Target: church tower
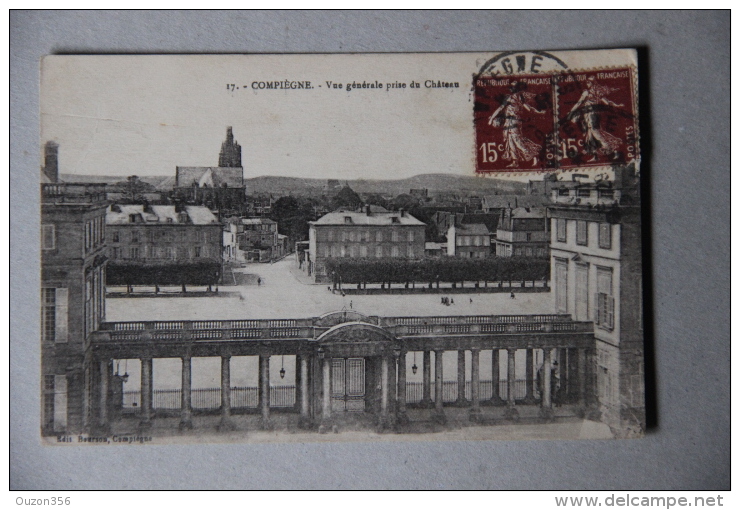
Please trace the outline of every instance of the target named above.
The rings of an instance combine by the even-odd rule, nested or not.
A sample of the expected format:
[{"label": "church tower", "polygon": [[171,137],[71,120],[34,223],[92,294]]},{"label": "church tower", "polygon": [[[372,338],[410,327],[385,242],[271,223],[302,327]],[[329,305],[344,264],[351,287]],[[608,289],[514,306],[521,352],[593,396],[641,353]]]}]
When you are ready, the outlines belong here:
[{"label": "church tower", "polygon": [[232,168],[241,167],[241,147],[234,139],[231,125],[227,129],[227,134],[226,139],[222,144],[222,145],[219,157],[219,167],[227,167]]}]

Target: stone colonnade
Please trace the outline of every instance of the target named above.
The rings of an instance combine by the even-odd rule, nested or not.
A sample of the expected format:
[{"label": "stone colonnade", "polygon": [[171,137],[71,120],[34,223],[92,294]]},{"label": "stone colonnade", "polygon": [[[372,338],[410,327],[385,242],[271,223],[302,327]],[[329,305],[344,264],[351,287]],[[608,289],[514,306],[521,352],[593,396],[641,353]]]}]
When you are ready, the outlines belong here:
[{"label": "stone colonnade", "polygon": [[[517,401],[516,394],[517,373],[515,359],[517,348],[491,349],[491,370],[492,390],[490,399],[482,400],[480,388],[480,348],[466,349],[471,351],[471,382],[470,401],[466,397],[465,350],[457,350],[457,398],[454,402],[445,404],[443,392],[443,350],[423,350],[422,383],[422,399],[415,407],[431,409],[431,419],[442,424],[446,422],[445,406],[468,407],[470,421],[479,421],[483,418],[482,405],[505,406],[504,417],[510,420],[519,420],[518,406],[540,404],[539,416],[544,419],[553,418],[553,377],[540,376],[552,372],[556,347],[541,348],[543,361],[536,379],[534,369],[534,348],[526,348],[526,396]],[[296,354],[296,403],[294,412],[299,413],[299,426],[305,428],[317,423],[328,424],[332,422],[332,382],[331,357],[322,355],[319,349],[319,353],[305,352]],[[383,427],[409,422],[406,394],[406,351],[399,349],[392,353],[380,355],[380,405],[377,422]],[[590,404],[586,385],[595,379],[587,359],[592,353],[586,348],[561,348],[557,355],[562,360],[568,360],[567,378],[560,380],[569,395],[575,395],[579,404],[584,407]],[[97,425],[98,430],[108,430],[110,423],[110,383],[112,359],[98,360]],[[153,417],[153,357],[145,356],[141,358],[141,391],[140,424],[142,429],[150,428]],[[259,358],[259,398],[260,428],[267,429],[272,428],[270,397],[269,353],[260,353]],[[221,354],[221,398],[219,430],[233,430],[230,373],[230,354]],[[191,376],[191,355],[181,356],[182,363],[181,399],[179,429],[184,430],[192,428]],[[506,394],[501,396],[499,389],[501,355],[507,356]],[[321,387],[314,387],[316,371],[320,371]],[[313,406],[316,392],[320,395],[320,409]],[[534,389],[538,378],[540,399],[536,399]],[[435,352],[434,373],[432,378],[431,351]],[[435,389],[432,400],[432,383]]]}]

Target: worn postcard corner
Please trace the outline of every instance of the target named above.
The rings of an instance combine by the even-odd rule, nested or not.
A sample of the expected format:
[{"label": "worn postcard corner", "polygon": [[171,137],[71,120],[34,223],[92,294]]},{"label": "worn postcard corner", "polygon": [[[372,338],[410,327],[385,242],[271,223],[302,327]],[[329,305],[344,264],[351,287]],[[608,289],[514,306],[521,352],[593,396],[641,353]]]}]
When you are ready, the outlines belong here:
[{"label": "worn postcard corner", "polygon": [[432,54],[48,56],[41,62],[41,436],[47,445],[98,445],[230,442],[628,438],[643,436],[645,423],[640,212],[640,148],[636,51],[626,49]]}]

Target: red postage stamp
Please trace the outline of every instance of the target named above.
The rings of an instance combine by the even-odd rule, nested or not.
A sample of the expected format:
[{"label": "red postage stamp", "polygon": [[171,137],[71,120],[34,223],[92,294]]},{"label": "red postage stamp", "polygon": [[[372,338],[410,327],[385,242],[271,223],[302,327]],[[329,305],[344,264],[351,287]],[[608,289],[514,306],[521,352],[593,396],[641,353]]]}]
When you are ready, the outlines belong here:
[{"label": "red postage stamp", "polygon": [[616,164],[627,164],[639,158],[637,130],[637,107],[634,69],[629,66],[620,69],[576,71],[559,70],[549,73],[505,76],[506,75],[476,76],[474,86],[475,99],[476,173],[486,173],[548,171],[590,167],[609,167]]}]

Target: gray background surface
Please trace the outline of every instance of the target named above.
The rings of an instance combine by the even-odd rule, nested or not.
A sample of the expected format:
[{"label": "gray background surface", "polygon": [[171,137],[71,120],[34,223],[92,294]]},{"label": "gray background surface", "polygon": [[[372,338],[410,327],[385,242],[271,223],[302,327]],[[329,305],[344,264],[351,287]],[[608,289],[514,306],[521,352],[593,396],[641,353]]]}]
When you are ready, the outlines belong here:
[{"label": "gray background surface", "polygon": [[[310,12],[15,12],[10,13],[11,159],[11,353],[10,487],[17,489],[246,488],[726,489],[730,487],[730,20],[729,12],[440,12]],[[38,186],[40,153],[38,109],[39,57],[53,53],[168,53],[481,51],[537,49],[589,49],[610,47],[642,47],[640,77],[643,83],[640,114],[645,118],[643,174],[649,176],[649,195],[644,197],[650,224],[644,249],[651,251],[652,302],[645,319],[654,323],[653,340],[648,339],[654,365],[652,424],[646,439],[630,441],[421,442],[308,444],[88,447],[42,447],[39,440]]]}]

